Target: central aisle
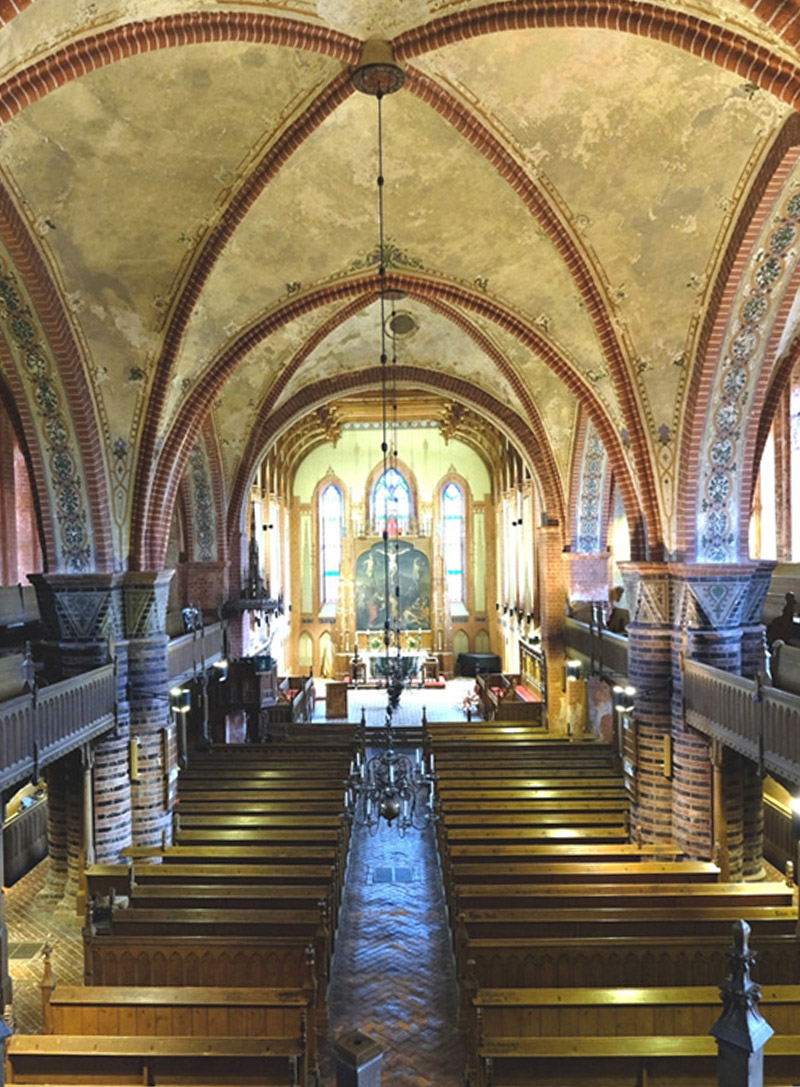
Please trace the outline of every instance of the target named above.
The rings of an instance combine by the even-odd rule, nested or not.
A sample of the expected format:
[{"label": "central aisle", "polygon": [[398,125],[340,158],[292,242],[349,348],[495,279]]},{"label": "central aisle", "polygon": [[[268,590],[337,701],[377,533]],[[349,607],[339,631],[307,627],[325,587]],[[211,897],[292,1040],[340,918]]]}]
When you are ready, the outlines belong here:
[{"label": "central aisle", "polygon": [[383,825],[374,837],[364,830],[354,830],[329,993],[331,1037],[357,1028],[376,1039],[384,1049],[381,1083],[385,1087],[462,1087],[465,1055],[457,1027],[457,990],[433,827],[424,832],[411,831],[402,839],[396,830]]}]

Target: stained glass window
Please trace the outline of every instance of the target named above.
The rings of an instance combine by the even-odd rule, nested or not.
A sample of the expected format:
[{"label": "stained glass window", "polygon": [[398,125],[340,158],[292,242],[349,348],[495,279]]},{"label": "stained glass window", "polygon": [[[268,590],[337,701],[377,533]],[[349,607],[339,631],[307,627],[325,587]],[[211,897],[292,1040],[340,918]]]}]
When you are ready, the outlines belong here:
[{"label": "stained glass window", "polygon": [[450,603],[462,603],[465,599],[464,557],[465,545],[465,502],[462,490],[455,482],[449,482],[444,488],[442,494],[442,548],[444,560],[447,598]]},{"label": "stained glass window", "polygon": [[411,519],[411,494],[409,486],[402,474],[394,468],[389,468],[379,477],[374,486],[372,494],[372,518],[377,531],[382,532],[384,524],[388,524],[389,536],[395,536],[399,533],[408,531]]},{"label": "stained glass window", "polygon": [[343,501],[341,492],[335,484],[330,484],[322,490],[319,502],[319,524],[321,579],[321,605],[337,604],[342,553]]}]

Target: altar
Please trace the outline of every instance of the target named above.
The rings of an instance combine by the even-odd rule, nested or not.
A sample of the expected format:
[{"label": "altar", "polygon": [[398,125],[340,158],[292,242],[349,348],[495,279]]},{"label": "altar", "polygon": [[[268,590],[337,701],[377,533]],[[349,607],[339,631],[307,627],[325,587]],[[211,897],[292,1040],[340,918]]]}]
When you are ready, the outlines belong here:
[{"label": "altar", "polygon": [[[413,653],[400,653],[399,657],[401,677],[405,680],[413,680],[422,677],[423,667],[428,654],[424,650]],[[385,680],[387,675],[387,659],[385,651],[379,652],[367,651],[364,656],[367,679],[372,681],[379,680]],[[398,659],[395,653],[391,651],[391,661]]]},{"label": "altar", "polygon": [[[428,630],[417,629],[410,631],[401,631],[399,635],[399,646],[391,645],[388,652],[390,661],[399,659],[401,676],[406,681],[424,682],[426,663],[431,655],[432,633]],[[387,673],[387,650],[383,643],[383,634],[373,631],[357,631],[356,636],[357,651],[350,663],[350,672],[357,682],[373,683],[386,681]]]}]

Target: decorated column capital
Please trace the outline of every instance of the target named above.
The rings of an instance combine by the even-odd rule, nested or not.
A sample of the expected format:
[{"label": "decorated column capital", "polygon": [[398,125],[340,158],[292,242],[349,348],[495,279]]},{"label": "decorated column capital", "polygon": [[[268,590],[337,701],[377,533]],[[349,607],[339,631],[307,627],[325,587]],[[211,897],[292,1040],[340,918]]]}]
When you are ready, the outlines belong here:
[{"label": "decorated column capital", "polygon": [[127,572],[120,575],[121,619],[123,636],[127,638],[145,638],[165,633],[169,586],[174,570],[169,570]]}]

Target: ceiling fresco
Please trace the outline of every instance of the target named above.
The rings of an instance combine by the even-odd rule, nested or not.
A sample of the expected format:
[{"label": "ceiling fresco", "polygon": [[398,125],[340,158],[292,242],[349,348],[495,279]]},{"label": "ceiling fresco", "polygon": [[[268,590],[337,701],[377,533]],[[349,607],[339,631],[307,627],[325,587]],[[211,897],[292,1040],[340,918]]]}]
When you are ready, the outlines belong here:
[{"label": "ceiling fresco", "polygon": [[[210,412],[219,440],[226,489],[232,488],[255,426],[271,440],[270,414],[321,381],[334,402],[336,380],[377,364],[379,349],[377,291],[376,103],[351,89],[346,61],[369,35],[392,39],[469,9],[478,17],[486,5],[448,0],[241,0],[102,0],[67,6],[62,0],[33,0],[0,35],[0,81],[96,34],[110,42],[133,25],[225,26],[220,40],[156,48],[117,60],[51,88],[0,125],[0,176],[51,276],[86,372],[109,481],[122,439],[139,459],[125,502],[149,502],[160,451],[187,448]],[[724,253],[756,177],[792,108],[738,73],[642,35],[572,27],[477,33],[443,45],[434,36],[407,46],[406,87],[383,102],[387,267],[405,292],[396,304],[415,327],[398,341],[399,363],[467,382],[476,406],[486,394],[541,427],[566,495],[580,404],[596,421],[614,463],[631,469],[635,493],[654,493],[667,526],[676,501],[675,442],[687,409],[689,377]],[[664,6],[665,17],[681,10],[738,32],[797,69],[797,56],[785,40],[736,0]],[[292,45],[257,41],[278,27]],[[420,389],[420,416],[429,412],[430,385]],[[267,335],[251,331],[271,320]]]}]

